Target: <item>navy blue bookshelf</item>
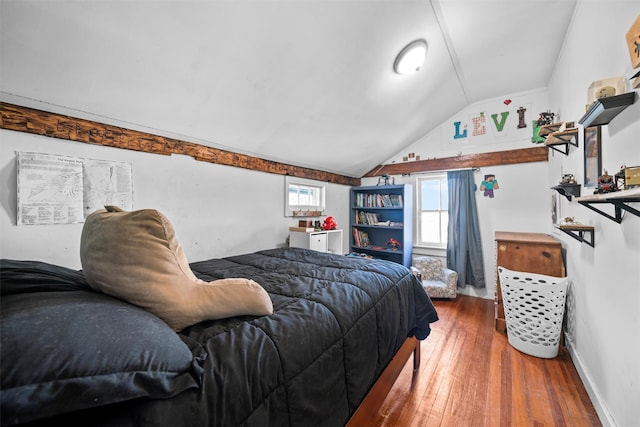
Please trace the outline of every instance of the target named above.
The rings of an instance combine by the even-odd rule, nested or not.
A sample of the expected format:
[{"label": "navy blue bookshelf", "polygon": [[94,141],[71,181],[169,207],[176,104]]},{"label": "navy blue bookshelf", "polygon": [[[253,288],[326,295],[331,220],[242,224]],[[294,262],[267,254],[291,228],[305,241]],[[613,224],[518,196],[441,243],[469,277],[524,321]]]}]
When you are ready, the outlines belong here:
[{"label": "navy blue bookshelf", "polygon": [[[395,262],[409,267],[412,262],[413,193],[411,184],[401,184],[403,185],[367,186],[352,187],[350,194],[350,248],[351,252]],[[399,247],[393,247],[392,239],[399,243]]]}]

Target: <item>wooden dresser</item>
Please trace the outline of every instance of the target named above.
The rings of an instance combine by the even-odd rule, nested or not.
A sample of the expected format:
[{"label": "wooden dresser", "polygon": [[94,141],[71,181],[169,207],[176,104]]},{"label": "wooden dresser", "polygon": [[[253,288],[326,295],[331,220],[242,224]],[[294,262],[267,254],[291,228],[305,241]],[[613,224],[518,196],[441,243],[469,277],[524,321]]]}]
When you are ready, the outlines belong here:
[{"label": "wooden dresser", "polygon": [[[562,253],[562,247],[560,241],[546,234],[537,233],[507,232],[495,231],[496,267],[500,266],[511,270],[541,274],[558,277],[565,277],[566,273]],[[495,322],[496,331],[506,332],[506,326],[502,295],[499,280],[499,276],[496,272]]]}]

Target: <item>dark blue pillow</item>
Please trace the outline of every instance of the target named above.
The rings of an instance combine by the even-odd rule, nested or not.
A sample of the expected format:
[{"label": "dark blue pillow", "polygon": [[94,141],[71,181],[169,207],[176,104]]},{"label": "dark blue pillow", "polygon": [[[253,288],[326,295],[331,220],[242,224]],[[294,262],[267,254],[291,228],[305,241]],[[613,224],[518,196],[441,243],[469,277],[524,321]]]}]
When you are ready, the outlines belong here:
[{"label": "dark blue pillow", "polygon": [[0,259],[0,292],[2,296],[16,293],[75,290],[91,289],[81,271],[75,270],[65,267],[44,262],[31,260],[22,260]]},{"label": "dark blue pillow", "polygon": [[6,295],[1,298],[0,325],[1,338],[0,371],[1,383],[0,395],[1,425],[9,425],[27,422],[50,416],[142,397],[157,398],[168,398],[188,389],[198,387],[202,369],[199,365],[202,354],[195,355],[177,334],[156,316],[140,308],[108,296],[91,291],[75,290],[59,292],[36,292]]}]

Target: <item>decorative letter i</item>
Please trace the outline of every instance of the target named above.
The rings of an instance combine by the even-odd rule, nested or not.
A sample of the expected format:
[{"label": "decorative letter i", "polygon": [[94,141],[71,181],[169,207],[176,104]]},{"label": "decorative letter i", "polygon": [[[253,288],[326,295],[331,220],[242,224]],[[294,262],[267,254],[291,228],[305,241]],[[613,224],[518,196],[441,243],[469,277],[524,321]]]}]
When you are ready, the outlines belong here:
[{"label": "decorative letter i", "polygon": [[517,111],[519,119],[519,122],[517,126],[518,129],[527,127],[526,123],[525,122],[525,116],[524,114],[526,110],[524,107],[520,107]]}]

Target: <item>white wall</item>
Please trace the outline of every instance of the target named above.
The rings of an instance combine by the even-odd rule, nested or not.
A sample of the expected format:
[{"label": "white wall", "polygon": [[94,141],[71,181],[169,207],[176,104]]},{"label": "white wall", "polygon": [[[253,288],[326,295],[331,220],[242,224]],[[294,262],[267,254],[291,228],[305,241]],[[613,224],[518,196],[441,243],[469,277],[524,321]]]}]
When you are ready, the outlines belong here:
[{"label": "white wall", "polygon": [[[470,295],[492,300],[495,296],[496,282],[496,272],[494,242],[495,231],[548,232],[548,224],[551,220],[549,207],[550,193],[547,178],[547,170],[548,166],[546,162],[525,163],[525,164],[484,167],[478,172],[474,173],[474,179],[478,188],[485,174],[495,174],[501,188],[494,191],[495,198],[485,197],[480,189],[476,193],[476,198],[481,234],[486,288],[475,288],[471,286],[466,286],[458,291],[462,294]],[[446,259],[446,251],[423,248],[414,248],[414,255],[427,254]],[[412,183],[417,190],[416,176],[395,177],[396,183]],[[377,181],[369,178],[362,181],[368,185],[375,185]],[[531,185],[532,177],[539,180],[540,185]]]},{"label": "white wall", "polygon": [[[545,89],[534,91],[511,94],[473,104],[458,113],[402,152],[389,159],[386,163],[401,163],[410,152],[422,160],[427,159],[451,157],[470,154],[536,147],[531,140],[533,134],[532,121],[538,119],[539,113],[548,110],[548,97]],[[494,191],[495,198],[486,197],[478,189],[476,196],[482,241],[486,288],[463,287],[459,293],[490,299],[495,297],[496,276],[494,237],[496,231],[515,231],[548,233],[551,221],[550,206],[551,193],[547,161],[512,165],[484,167],[473,175],[479,188],[485,174],[494,174],[501,188]],[[481,136],[472,136],[472,117],[478,117],[483,112],[485,116],[486,133]],[[414,247],[414,255],[425,254],[446,258],[446,250]],[[499,133],[491,118],[491,114],[497,114],[498,119],[503,112],[508,112],[507,121]],[[460,121],[460,129],[467,125],[467,138],[452,138],[455,133],[454,123]],[[413,183],[417,192],[416,176],[395,176],[395,183]],[[518,128],[517,109],[525,108],[526,128]],[[375,185],[378,178],[365,178],[362,185]],[[510,100],[508,106],[504,100]]]},{"label": "white wall", "polygon": [[[40,136],[4,130],[0,130],[0,180],[2,187],[0,198],[0,257],[12,259],[34,259],[80,269],[79,247],[82,224],[62,225],[16,225],[16,150],[67,155],[88,158],[128,162],[133,164],[134,209],[153,208],[165,214],[173,224],[176,234],[190,262],[233,255],[286,245],[289,225],[297,225],[297,219],[284,217],[285,176],[283,176],[200,162],[186,156],[165,156],[66,141]],[[335,217],[339,227],[348,230],[348,214],[349,186],[326,183],[326,213]],[[345,232],[344,251],[348,249],[347,232]]]},{"label": "white wall", "polygon": [[[638,404],[640,400],[640,275],[640,217],[626,213],[620,225],[572,201],[562,198],[562,216],[574,216],[578,221],[595,226],[595,249],[564,235],[559,236],[567,253],[567,273],[573,283],[569,297],[567,339],[571,354],[604,424],[629,427],[638,425]],[[549,87],[550,107],[568,120],[578,120],[584,114],[588,87],[594,81],[616,76],[631,77],[637,70],[632,70],[624,35],[640,13],[640,3],[636,1],[620,1],[600,2],[583,0],[579,2],[574,20]],[[602,151],[603,167],[613,174],[624,164],[631,166],[640,165],[640,101],[636,100],[635,104],[626,109],[608,125],[602,127]],[[572,147],[568,156],[554,156],[549,163],[549,179],[557,179],[562,171],[574,173],[579,183],[583,183],[583,142],[581,137],[578,148]],[[582,195],[593,193],[593,188],[582,187]],[[603,206],[603,210],[613,213],[613,209]],[[640,210],[640,203],[634,203],[634,207]]]}]

